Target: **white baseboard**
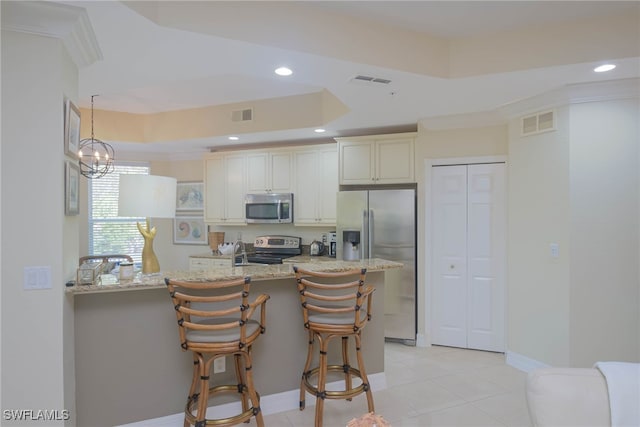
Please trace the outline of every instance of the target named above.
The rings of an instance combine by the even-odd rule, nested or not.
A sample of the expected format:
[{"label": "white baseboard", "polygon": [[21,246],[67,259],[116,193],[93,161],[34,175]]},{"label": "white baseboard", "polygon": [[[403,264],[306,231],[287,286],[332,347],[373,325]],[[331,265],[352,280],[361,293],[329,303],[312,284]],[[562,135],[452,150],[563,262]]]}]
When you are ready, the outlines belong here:
[{"label": "white baseboard", "polygon": [[431,344],[430,343],[427,339],[426,335],[422,334],[417,334],[416,339],[416,346],[419,347],[430,347]]},{"label": "white baseboard", "polygon": [[[300,395],[299,389],[296,389],[264,396],[260,397],[260,405],[263,415],[268,415],[300,408],[299,407]],[[122,425],[117,427],[182,427],[184,419],[184,412],[163,417]],[[240,401],[231,403],[215,406],[208,409],[214,411],[222,417],[237,414],[241,411]],[[368,376],[372,390],[377,392],[387,388],[386,377],[385,372],[377,373]],[[342,384],[341,380],[327,384],[327,389],[339,389]],[[315,406],[315,398],[307,393],[306,398],[307,407]]]},{"label": "white baseboard", "polygon": [[507,364],[515,368],[528,373],[534,370],[542,368],[546,368],[550,367],[550,366],[542,362],[527,357],[517,353],[510,351],[506,351],[506,364]]}]

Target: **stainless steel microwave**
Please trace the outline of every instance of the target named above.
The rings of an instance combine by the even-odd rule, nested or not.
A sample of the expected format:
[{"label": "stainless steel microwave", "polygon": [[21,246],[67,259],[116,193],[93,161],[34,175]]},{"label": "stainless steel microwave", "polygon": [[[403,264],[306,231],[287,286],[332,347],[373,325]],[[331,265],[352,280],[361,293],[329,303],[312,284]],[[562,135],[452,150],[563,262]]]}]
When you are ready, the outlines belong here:
[{"label": "stainless steel microwave", "polygon": [[270,194],[247,194],[245,197],[245,217],[247,223],[293,223],[293,193],[272,193]]}]

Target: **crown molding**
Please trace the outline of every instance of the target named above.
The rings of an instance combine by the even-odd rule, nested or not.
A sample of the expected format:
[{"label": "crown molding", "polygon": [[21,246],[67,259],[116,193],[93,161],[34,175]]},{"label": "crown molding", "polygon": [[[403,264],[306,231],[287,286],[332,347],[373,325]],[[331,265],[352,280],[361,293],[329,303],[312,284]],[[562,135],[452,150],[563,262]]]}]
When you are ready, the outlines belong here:
[{"label": "crown molding", "polygon": [[85,67],[103,58],[98,42],[85,9],[80,7],[44,1],[2,1],[2,29],[12,31],[19,32],[60,39],[65,46],[76,65],[80,68]]},{"label": "crown molding", "polygon": [[627,78],[625,79],[591,82],[566,85],[560,88],[532,97],[503,106],[496,110],[499,115],[508,118],[513,118],[547,109],[554,108],[565,105],[589,102],[601,102],[620,99],[628,99],[640,97],[640,78]]},{"label": "crown molding", "polygon": [[557,89],[511,103],[492,110],[456,115],[420,119],[419,123],[424,129],[437,130],[484,127],[505,124],[511,119],[525,115],[565,105],[592,102],[601,102],[620,99],[640,98],[640,78],[629,78],[623,79],[566,85]]}]

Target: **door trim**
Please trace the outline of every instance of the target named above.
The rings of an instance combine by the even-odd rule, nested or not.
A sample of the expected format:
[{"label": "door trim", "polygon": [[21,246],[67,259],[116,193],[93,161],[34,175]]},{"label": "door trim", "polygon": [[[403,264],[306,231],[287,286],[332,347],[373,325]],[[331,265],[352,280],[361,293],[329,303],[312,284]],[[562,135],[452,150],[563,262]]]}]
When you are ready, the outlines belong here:
[{"label": "door trim", "polygon": [[[432,314],[431,306],[433,287],[433,279],[431,275],[433,268],[432,237],[432,194],[431,190],[432,178],[432,166],[439,166],[468,165],[474,164],[503,163],[508,166],[507,156],[503,155],[496,156],[461,157],[443,158],[424,158],[424,219],[424,267],[421,271],[425,290],[423,299],[424,315],[424,335],[418,341],[421,346],[427,347],[432,345]],[[505,353],[507,349],[508,324],[507,311],[507,266],[505,259],[504,272],[505,283],[504,290],[504,299],[505,303],[504,310],[504,333]],[[505,209],[508,209],[508,167],[505,176]],[[505,237],[508,243],[507,228],[505,223]]]}]

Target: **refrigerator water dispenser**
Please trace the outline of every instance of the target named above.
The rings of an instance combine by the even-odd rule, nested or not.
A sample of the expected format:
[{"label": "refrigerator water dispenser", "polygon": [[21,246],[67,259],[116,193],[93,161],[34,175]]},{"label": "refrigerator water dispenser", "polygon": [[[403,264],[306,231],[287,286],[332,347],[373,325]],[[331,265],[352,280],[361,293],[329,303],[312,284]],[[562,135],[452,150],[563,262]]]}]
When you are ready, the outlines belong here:
[{"label": "refrigerator water dispenser", "polygon": [[343,260],[350,261],[358,260],[361,258],[360,253],[360,231],[354,230],[343,230]]}]

